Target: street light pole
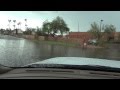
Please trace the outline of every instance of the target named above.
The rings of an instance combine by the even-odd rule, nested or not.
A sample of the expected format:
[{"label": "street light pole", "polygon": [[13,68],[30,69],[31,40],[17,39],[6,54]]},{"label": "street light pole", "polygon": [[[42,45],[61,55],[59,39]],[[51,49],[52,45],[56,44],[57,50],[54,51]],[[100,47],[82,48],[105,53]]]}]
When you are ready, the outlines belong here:
[{"label": "street light pole", "polygon": [[103,20],[101,20],[100,23],[100,35],[99,39],[102,35],[101,36],[102,32],[101,34],[102,31],[102,27],[101,29]]},{"label": "street light pole", "polygon": [[103,20],[101,20],[100,23],[100,31],[101,33],[101,28]]}]

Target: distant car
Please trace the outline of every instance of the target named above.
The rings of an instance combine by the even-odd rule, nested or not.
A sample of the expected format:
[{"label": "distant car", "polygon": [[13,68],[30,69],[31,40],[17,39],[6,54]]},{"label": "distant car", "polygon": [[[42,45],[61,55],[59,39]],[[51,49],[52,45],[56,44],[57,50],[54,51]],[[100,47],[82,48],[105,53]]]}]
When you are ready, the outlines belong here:
[{"label": "distant car", "polygon": [[96,45],[98,43],[97,40],[98,39],[90,39],[89,41],[88,39],[88,44],[91,44]]}]

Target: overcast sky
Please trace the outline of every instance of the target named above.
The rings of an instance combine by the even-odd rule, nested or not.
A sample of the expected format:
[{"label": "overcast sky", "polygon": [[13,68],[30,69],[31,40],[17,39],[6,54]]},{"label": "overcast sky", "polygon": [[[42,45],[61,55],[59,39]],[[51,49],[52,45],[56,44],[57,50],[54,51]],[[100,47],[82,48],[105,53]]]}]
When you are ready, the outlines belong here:
[{"label": "overcast sky", "polygon": [[[21,26],[23,30],[25,26],[25,22],[24,19],[27,19],[28,21],[28,26],[30,27],[34,27],[38,26],[41,27],[43,22],[46,20],[51,21],[58,16],[62,17],[66,22],[68,26],[70,29],[70,31],[78,31],[78,22],[79,24],[79,31],[84,32],[90,29],[90,24],[95,21],[96,22],[99,24],[101,19],[104,20],[103,23],[104,24],[111,24],[115,25],[115,26],[118,32],[119,30],[120,32],[120,11],[0,11],[0,28],[7,28],[8,26],[8,19],[15,20],[18,22],[22,22],[22,25]],[[13,28],[13,21],[11,24],[11,28]]]}]

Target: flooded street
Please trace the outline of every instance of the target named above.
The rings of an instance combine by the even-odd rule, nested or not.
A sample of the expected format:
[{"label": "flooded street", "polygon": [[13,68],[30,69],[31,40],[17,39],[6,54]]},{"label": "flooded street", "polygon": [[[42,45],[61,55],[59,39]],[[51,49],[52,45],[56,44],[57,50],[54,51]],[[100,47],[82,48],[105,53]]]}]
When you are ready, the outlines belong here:
[{"label": "flooded street", "polygon": [[115,44],[106,49],[98,48],[100,49],[92,49],[94,48],[84,49],[72,47],[69,47],[57,45],[49,45],[39,42],[37,42],[20,38],[18,38],[10,36],[1,36],[0,34],[0,64],[8,66],[17,67],[19,67],[28,64],[43,60],[54,57],[85,57],[96,58],[113,59],[120,60],[120,46]]}]

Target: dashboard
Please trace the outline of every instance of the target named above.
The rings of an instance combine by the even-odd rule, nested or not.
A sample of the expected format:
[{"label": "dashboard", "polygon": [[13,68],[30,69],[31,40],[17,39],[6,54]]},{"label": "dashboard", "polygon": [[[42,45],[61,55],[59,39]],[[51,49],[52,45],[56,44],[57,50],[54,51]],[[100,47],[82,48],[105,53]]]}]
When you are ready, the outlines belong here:
[{"label": "dashboard", "polygon": [[102,71],[86,70],[81,70],[67,69],[63,69],[47,68],[21,68],[17,69],[14,69],[10,71],[3,74],[0,74],[0,79],[120,79],[120,73],[116,72],[106,72]]}]

